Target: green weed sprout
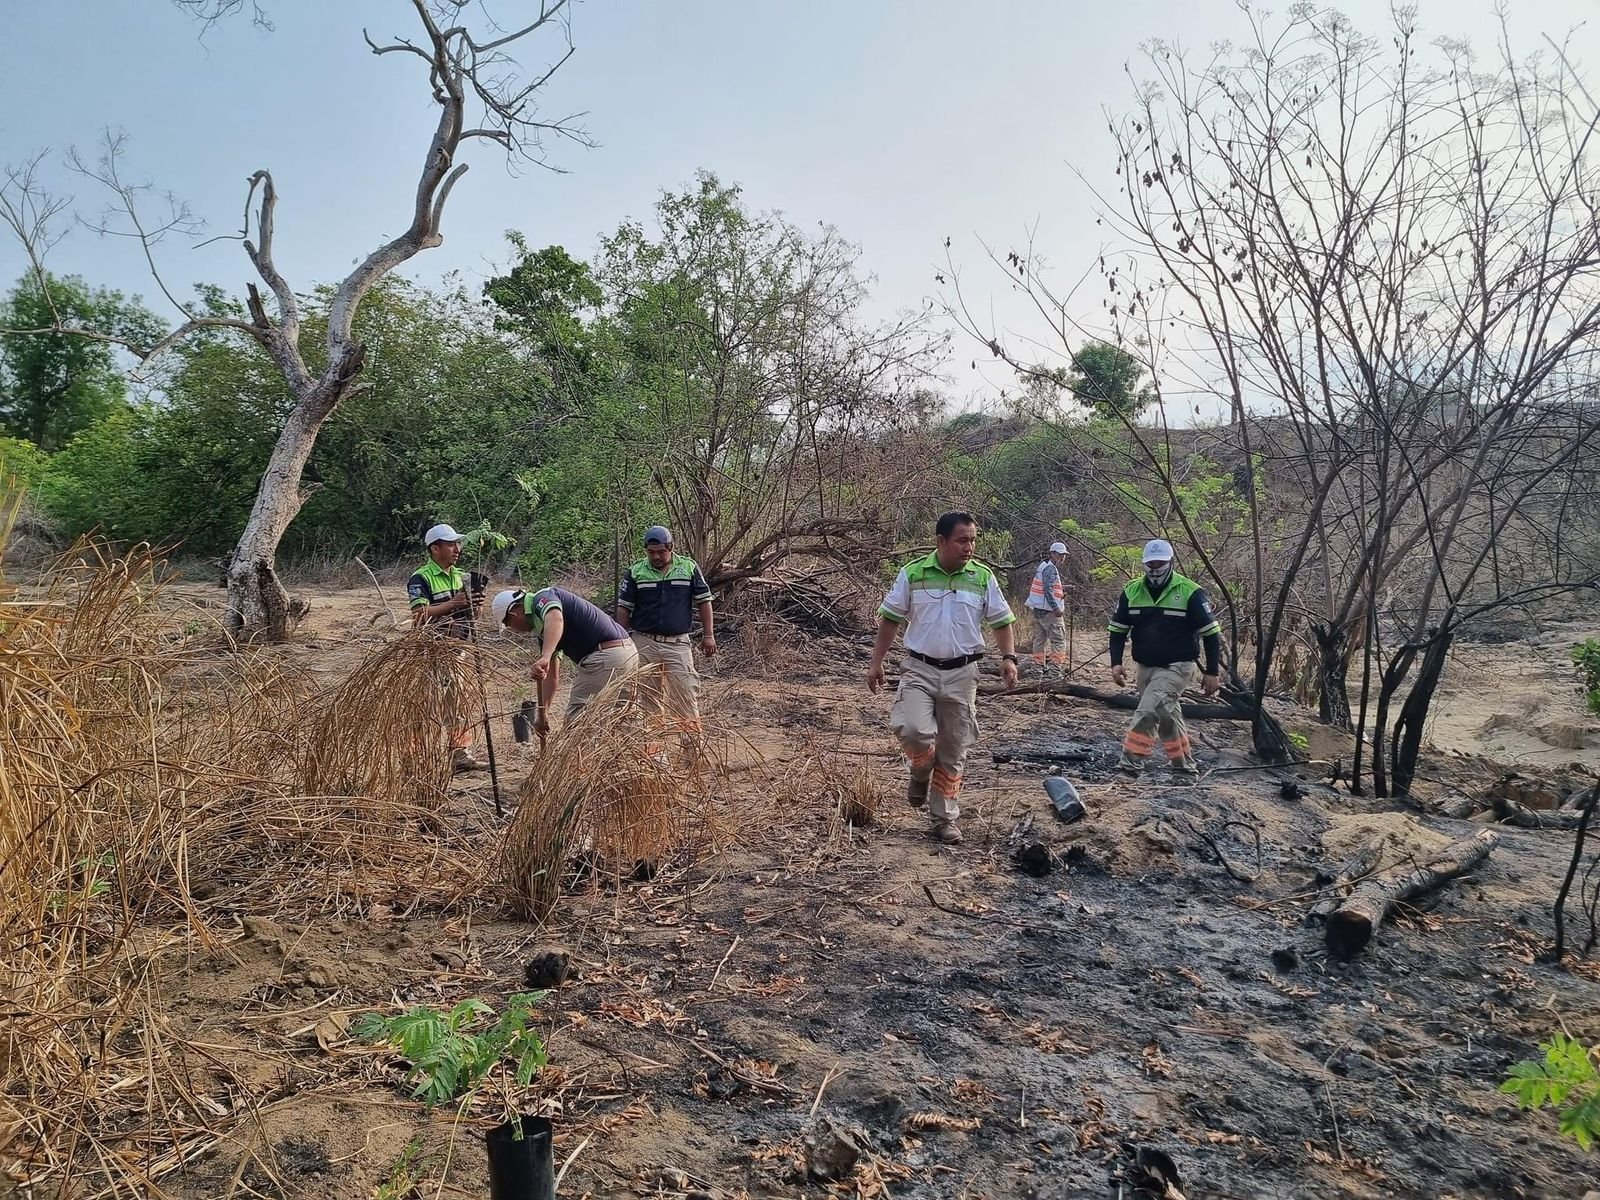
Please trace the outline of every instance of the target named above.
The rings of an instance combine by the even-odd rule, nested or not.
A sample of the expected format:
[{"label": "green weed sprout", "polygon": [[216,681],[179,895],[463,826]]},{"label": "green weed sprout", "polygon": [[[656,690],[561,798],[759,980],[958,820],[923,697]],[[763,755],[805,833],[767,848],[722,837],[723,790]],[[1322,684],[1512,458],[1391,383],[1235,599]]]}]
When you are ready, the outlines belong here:
[{"label": "green weed sprout", "polygon": [[1600,1133],[1600,1075],[1595,1059],[1600,1047],[1590,1049],[1564,1033],[1557,1033],[1549,1043],[1542,1043],[1543,1061],[1524,1060],[1513,1065],[1509,1077],[1500,1085],[1499,1092],[1516,1096],[1520,1107],[1530,1109],[1547,1107],[1559,1108],[1559,1132],[1575,1139],[1583,1150],[1591,1149]]}]

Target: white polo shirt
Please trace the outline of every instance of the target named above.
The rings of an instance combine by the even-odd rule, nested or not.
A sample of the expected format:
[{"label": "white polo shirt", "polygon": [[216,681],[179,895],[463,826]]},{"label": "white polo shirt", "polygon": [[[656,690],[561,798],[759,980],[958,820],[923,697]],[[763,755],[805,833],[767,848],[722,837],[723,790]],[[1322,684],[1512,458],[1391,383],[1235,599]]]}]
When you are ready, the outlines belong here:
[{"label": "white polo shirt", "polygon": [[985,646],[984,630],[1007,626],[1016,620],[993,571],[976,559],[952,575],[940,568],[935,552],[902,567],[880,607],[878,615],[905,626],[904,643],[907,649],[937,659],[948,659],[981,653]]}]

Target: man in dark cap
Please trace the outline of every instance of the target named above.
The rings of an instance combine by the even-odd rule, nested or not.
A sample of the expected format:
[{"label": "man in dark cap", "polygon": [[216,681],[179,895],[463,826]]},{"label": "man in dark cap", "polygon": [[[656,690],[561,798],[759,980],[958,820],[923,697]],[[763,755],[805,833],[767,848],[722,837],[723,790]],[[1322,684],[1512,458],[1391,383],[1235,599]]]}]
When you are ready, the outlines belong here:
[{"label": "man in dark cap", "polygon": [[700,647],[707,658],[716,654],[712,593],[694,559],[675,552],[672,533],[665,526],[653,525],[644,532],[646,557],[630,566],[621,581],[615,614],[617,622],[631,632],[642,666],[658,665],[658,683],[642,690],[642,700],[658,713],[662,706],[661,684],[686,736],[700,732],[697,697],[699,682],[691,642],[691,628],[697,614],[701,625]]}]

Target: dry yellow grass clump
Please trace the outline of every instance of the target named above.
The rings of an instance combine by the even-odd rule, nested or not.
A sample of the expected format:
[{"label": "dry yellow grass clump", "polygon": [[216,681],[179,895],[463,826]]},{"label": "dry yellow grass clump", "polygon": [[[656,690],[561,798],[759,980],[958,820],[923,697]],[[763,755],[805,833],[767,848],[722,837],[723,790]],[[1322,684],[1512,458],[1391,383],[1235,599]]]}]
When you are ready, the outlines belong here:
[{"label": "dry yellow grass clump", "polygon": [[643,863],[653,870],[675,853],[690,852],[722,841],[724,816],[714,810],[709,784],[723,772],[725,736],[709,728],[691,742],[680,737],[678,723],[670,718],[646,718],[638,703],[638,688],[650,683],[648,667],[632,679],[613,684],[554,736],[521,788],[502,850],[502,873],[510,892],[513,911],[525,919],[543,921],[555,906],[566,872],[581,861],[617,876],[630,875]]},{"label": "dry yellow grass clump", "polygon": [[[447,767],[439,715],[444,659],[459,649],[411,636],[379,649],[345,685],[321,696],[275,666],[272,654],[239,650],[161,596],[160,559],[147,546],[119,555],[92,541],[81,541],[26,591],[4,580],[5,525],[21,505],[19,491],[0,478],[0,945],[0,1195],[14,1184],[40,1195],[149,1195],[161,1177],[208,1147],[252,1110],[264,1085],[234,1075],[212,1046],[191,1040],[159,993],[169,956],[218,939],[215,911],[309,911],[457,899],[483,879],[483,854],[434,833]],[[207,1078],[224,1091],[225,1106],[196,1092]]]},{"label": "dry yellow grass clump", "polygon": [[[442,733],[453,711],[448,692],[470,692],[465,642],[417,631],[377,649],[342,682],[308,705],[297,754],[294,787],[308,796],[379,798],[405,802],[425,812],[437,812],[444,802],[450,779],[449,755]],[[475,692],[462,708],[470,713],[478,707]]]},{"label": "dry yellow grass clump", "polygon": [[187,1138],[168,1119],[185,1100],[181,1070],[168,1068],[175,1053],[153,1013],[153,951],[182,933],[208,936],[189,894],[189,865],[198,848],[218,840],[234,819],[225,800],[242,788],[238,770],[214,724],[176,702],[173,681],[200,666],[198,657],[170,649],[156,607],[155,559],[146,547],[119,558],[80,542],[32,594],[0,584],[0,935],[0,987],[8,1010],[0,1050],[0,1156],[19,1165],[15,1181],[36,1186],[73,1177],[84,1154],[110,1183],[140,1180],[178,1162]]}]

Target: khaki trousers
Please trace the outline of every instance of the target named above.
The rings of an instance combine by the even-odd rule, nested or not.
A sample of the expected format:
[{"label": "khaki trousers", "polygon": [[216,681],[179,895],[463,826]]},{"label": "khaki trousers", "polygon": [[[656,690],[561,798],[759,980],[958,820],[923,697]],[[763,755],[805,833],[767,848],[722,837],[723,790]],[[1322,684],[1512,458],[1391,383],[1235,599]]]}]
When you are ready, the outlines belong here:
[{"label": "khaki trousers", "polygon": [[651,673],[649,681],[641,685],[641,700],[647,713],[660,713],[665,708],[679,716],[683,733],[698,733],[701,727],[697,701],[700,679],[694,663],[692,644],[688,639],[661,641],[647,634],[635,632],[633,639],[641,666],[659,665],[660,671]]},{"label": "khaki trousers", "polygon": [[1034,663],[1042,665],[1048,661],[1052,665],[1065,665],[1067,642],[1064,611],[1057,613],[1046,610],[1029,608],[1032,627],[1031,656]]},{"label": "khaki trousers", "polygon": [[929,781],[929,811],[935,819],[954,820],[959,817],[959,796],[966,755],[980,734],[976,716],[976,693],[980,666],[975,662],[954,670],[943,671],[908,655],[903,662],[900,683],[890,713],[891,725],[910,764],[913,779]]},{"label": "khaki trousers", "polygon": [[575,666],[565,709],[565,716],[570,718],[585,707],[613,680],[629,678],[638,670],[639,656],[633,644],[629,642],[615,647],[597,649]]},{"label": "khaki trousers", "polygon": [[480,712],[478,708],[475,682],[470,669],[467,652],[463,650],[455,655],[440,680],[441,698],[445,724],[448,731],[448,745],[453,750],[469,750],[473,743],[473,729]]},{"label": "khaki trousers", "polygon": [[1175,763],[1192,763],[1192,745],[1184,723],[1181,708],[1181,694],[1197,682],[1198,670],[1193,662],[1159,667],[1136,665],[1136,679],[1140,697],[1134,720],[1123,741],[1125,755],[1135,760],[1143,760],[1153,753],[1158,732],[1162,740],[1168,759]]}]

